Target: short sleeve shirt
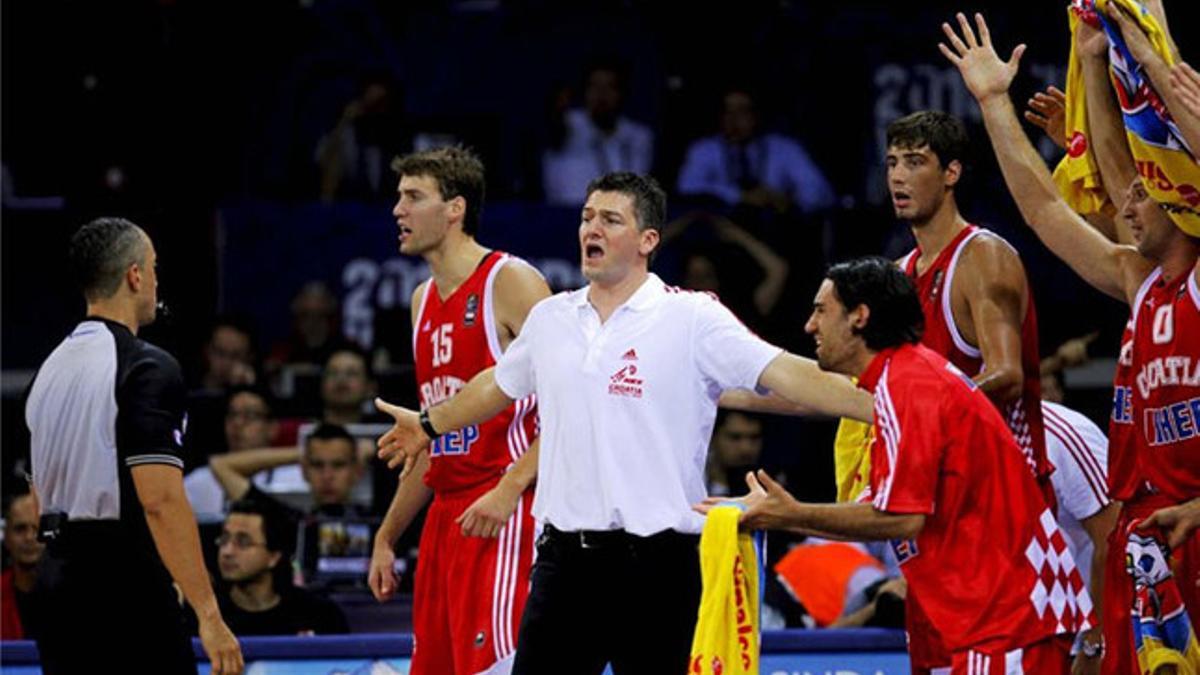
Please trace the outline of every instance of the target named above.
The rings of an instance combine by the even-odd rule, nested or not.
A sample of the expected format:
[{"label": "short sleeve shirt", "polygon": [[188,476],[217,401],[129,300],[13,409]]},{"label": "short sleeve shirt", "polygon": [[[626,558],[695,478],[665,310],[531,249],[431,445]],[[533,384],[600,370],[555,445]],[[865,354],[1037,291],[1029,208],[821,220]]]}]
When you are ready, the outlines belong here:
[{"label": "short sleeve shirt", "polygon": [[652,273],[633,296],[603,323],[588,300],[588,288],[547,298],[533,308],[520,334],[496,365],[495,382],[511,399],[536,394],[540,405],[542,441],[533,516],[564,531],[625,529],[642,536],[668,529],[697,534],[704,520],[689,507],[705,497],[704,465],[719,397],[724,389],[755,388],[763,369],[783,351],[756,337],[711,295],[668,287]]},{"label": "short sleeve shirt", "polygon": [[889,513],[926,514],[925,526],[915,540],[893,543],[901,568],[915,596],[951,651],[973,648],[1017,648],[1061,632],[1074,632],[1092,607],[1065,542],[1008,427],[991,403],[969,378],[938,354],[919,344],[882,351],[863,374],[860,384],[875,395],[876,439],[872,447],[871,485],[875,508]]}]

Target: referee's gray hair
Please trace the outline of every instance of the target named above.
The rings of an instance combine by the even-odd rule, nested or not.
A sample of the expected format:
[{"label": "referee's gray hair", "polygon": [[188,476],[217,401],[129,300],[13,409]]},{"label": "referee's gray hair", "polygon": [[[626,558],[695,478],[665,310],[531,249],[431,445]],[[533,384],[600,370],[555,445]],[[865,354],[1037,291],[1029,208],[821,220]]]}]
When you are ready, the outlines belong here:
[{"label": "referee's gray hair", "polygon": [[69,259],[79,287],[89,302],[111,297],[117,292],[128,268],[134,264],[145,265],[147,251],[147,237],[142,229],[127,219],[114,217],[102,217],[85,224],[71,238],[69,249]]}]

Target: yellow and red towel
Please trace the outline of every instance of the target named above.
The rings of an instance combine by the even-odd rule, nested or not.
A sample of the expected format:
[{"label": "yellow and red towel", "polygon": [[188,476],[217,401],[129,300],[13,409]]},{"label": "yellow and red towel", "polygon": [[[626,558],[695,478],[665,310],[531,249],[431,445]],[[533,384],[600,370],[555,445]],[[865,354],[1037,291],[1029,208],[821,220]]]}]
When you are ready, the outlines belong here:
[{"label": "yellow and red towel", "polygon": [[750,533],[738,532],[738,521],[742,511],[738,505],[718,505],[708,514],[701,538],[700,555],[703,589],[688,669],[689,675],[758,675],[760,662],[759,583],[758,556]]}]

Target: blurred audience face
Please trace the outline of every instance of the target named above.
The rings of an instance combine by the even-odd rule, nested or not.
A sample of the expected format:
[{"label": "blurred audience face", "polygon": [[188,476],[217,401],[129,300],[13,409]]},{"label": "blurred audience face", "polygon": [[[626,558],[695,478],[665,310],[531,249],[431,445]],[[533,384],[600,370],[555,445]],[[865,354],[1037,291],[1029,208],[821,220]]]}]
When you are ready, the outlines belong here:
[{"label": "blurred audience face", "polygon": [[373,385],[369,377],[366,363],[363,356],[355,352],[347,351],[339,351],[332,354],[325,366],[322,377],[321,391],[323,404],[327,410],[361,413],[364,402],[374,394]]},{"label": "blurred audience face", "polygon": [[234,512],[228,515],[222,529],[222,533],[218,539],[219,549],[218,564],[222,579],[233,584],[245,584],[258,581],[271,574],[272,570],[282,557],[280,552],[270,551],[267,547],[262,515]]},{"label": "blurred audience face", "polygon": [[437,247],[443,242],[450,225],[449,203],[443,199],[437,180],[431,176],[414,176],[406,175],[401,177],[398,188],[399,198],[392,212],[399,229],[399,252],[405,255],[419,256]]},{"label": "blurred audience face", "polygon": [[267,402],[259,395],[250,391],[241,391],[231,397],[228,404],[225,420],[225,434],[229,451],[237,451],[270,446],[276,430]]},{"label": "blurred audience face", "polygon": [[326,343],[335,332],[337,303],[333,295],[324,284],[316,281],[305,285],[293,300],[291,307],[293,322],[293,329],[307,347],[316,348]]},{"label": "blurred audience face", "polygon": [[683,287],[692,290],[719,293],[720,287],[716,265],[708,256],[700,254],[693,254],[688,257],[685,264]]},{"label": "blurred audience face", "polygon": [[754,136],[757,126],[757,117],[751,97],[746,92],[732,91],[724,95],[721,119],[721,131],[726,140],[731,143],[738,144],[747,142]]},{"label": "blurred audience face", "polygon": [[357,449],[354,444],[345,439],[309,439],[306,446],[302,468],[305,479],[309,484],[317,506],[344,504],[349,502],[350,494],[361,475],[361,468],[357,456]]},{"label": "blurred audience face", "polygon": [[205,356],[207,367],[205,382],[207,386],[215,388],[224,388],[236,385],[253,383],[254,376],[251,340],[250,336],[233,326],[221,325],[215,328],[205,349]]},{"label": "blurred audience face", "polygon": [[887,181],[896,217],[913,225],[926,223],[940,209],[948,194],[948,189],[958,181],[958,162],[951,162],[951,167],[943,167],[938,157],[928,145],[915,148],[889,147],[886,154]]},{"label": "blurred audience face", "polygon": [[1153,261],[1160,262],[1165,257],[1172,243],[1180,234],[1167,214],[1148,193],[1140,177],[1134,179],[1127,190],[1125,200],[1121,207],[1120,215],[1128,222],[1138,253]]},{"label": "blurred audience face", "polygon": [[37,565],[45,546],[37,541],[38,515],[32,495],[24,495],[14,499],[5,515],[4,545],[16,567],[30,570]]},{"label": "blurred audience face", "polygon": [[719,466],[726,469],[748,469],[757,465],[762,451],[762,424],[760,420],[737,412],[728,412],[723,423],[715,432],[712,439],[713,458]]},{"label": "blurred audience face", "polygon": [[596,125],[603,129],[611,129],[615,126],[622,102],[622,94],[620,78],[619,74],[611,69],[603,68],[598,68],[591,71],[588,77],[584,94],[584,105],[589,116]]}]

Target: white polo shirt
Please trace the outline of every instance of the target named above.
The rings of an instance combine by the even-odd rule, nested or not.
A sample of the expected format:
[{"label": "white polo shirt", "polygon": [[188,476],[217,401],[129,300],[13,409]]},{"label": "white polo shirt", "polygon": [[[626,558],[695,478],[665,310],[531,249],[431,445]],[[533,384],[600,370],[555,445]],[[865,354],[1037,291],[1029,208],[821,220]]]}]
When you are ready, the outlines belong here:
[{"label": "white polo shirt", "polygon": [[537,393],[541,423],[539,471],[533,515],[563,531],[623,529],[643,537],[666,529],[699,534],[704,520],[690,508],[705,497],[704,467],[719,396],[724,389],[756,387],[762,371],[782,350],[759,339],[711,295],[670,288],[652,273],[639,289],[603,323],[587,298],[588,288],[556,295],[535,305],[518,336],[499,361],[495,371],[496,384],[511,398],[518,399]]}]

